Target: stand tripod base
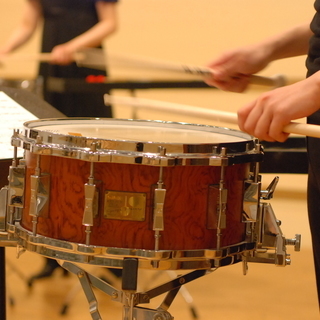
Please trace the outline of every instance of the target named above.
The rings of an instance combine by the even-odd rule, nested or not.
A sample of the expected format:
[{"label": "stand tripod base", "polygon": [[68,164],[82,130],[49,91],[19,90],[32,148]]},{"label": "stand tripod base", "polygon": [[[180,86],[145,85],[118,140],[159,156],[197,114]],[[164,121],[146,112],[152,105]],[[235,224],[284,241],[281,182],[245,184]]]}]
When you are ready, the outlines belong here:
[{"label": "stand tripod base", "polygon": [[[113,300],[123,304],[123,320],[132,320],[136,319],[143,320],[172,320],[174,319],[168,310],[179,291],[182,285],[201,277],[213,271],[214,270],[196,270],[176,278],[152,289],[142,292],[137,292],[137,282],[138,260],[133,258],[126,258],[124,262],[122,282],[122,290],[118,290],[105,281],[90,274],[78,266],[69,262],[60,262],[61,266],[78,277],[89,304],[89,310],[93,320],[103,320],[98,309],[98,303],[93,291],[93,286],[110,296]],[[167,293],[164,299],[158,308],[154,309],[143,308],[137,305],[146,304],[152,299],[164,293]]]}]

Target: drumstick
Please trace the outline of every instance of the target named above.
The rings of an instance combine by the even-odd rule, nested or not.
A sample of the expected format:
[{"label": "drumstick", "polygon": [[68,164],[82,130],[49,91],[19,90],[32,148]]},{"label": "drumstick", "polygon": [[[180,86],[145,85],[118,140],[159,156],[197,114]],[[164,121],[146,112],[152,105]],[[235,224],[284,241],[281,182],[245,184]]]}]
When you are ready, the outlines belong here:
[{"label": "drumstick", "polygon": [[[108,54],[114,61],[118,61],[140,67],[158,69],[169,71],[189,74],[202,77],[210,75],[214,75],[214,71],[207,67],[190,65],[188,64],[183,64],[167,61],[160,60],[137,56],[130,55],[126,55],[115,53]],[[267,77],[255,75],[250,75],[250,83],[253,84],[269,86],[276,87],[280,87],[286,85],[286,80],[284,76],[279,74],[272,77]]]},{"label": "drumstick", "polygon": [[[238,124],[238,119],[235,113],[207,109],[188,105],[159,101],[148,99],[136,98],[132,97],[114,96],[106,94],[105,93],[104,98],[106,104],[120,104],[130,106],[138,107],[144,109],[151,109],[161,111],[165,111],[166,113],[183,114],[189,116],[193,116],[227,123],[234,124]],[[320,138],[320,126],[316,125],[307,124],[292,122],[285,126],[282,131],[286,133],[294,134],[318,138]]]},{"label": "drumstick", "polygon": [[[1,57],[0,62],[0,67],[3,66],[4,62],[9,61],[31,61],[46,62],[50,62],[52,58],[52,57],[51,53],[37,53],[33,54],[14,54]],[[85,63],[89,64],[89,63],[93,64],[94,62],[90,54],[90,50],[85,50],[85,49],[75,53],[74,52],[73,59],[77,62]]]}]

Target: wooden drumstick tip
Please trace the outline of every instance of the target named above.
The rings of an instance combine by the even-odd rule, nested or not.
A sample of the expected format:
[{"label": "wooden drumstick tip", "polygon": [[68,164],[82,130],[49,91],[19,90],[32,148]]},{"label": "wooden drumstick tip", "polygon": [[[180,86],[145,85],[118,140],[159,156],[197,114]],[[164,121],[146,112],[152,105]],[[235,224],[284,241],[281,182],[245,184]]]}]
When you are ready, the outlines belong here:
[{"label": "wooden drumstick tip", "polygon": [[268,77],[256,75],[252,75],[250,81],[252,84],[261,85],[272,86],[270,87],[276,88],[284,86],[287,84],[287,80],[285,76],[281,74],[277,74],[272,77]]},{"label": "wooden drumstick tip", "polygon": [[285,76],[281,74],[278,74],[271,77],[274,81],[274,86],[275,88],[285,86],[287,85],[287,80]]}]

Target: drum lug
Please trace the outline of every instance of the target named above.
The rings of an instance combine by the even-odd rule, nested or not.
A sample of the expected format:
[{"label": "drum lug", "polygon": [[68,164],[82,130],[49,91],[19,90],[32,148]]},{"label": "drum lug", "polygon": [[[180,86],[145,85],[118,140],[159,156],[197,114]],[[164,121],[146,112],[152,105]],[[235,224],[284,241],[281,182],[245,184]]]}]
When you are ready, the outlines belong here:
[{"label": "drum lug", "polygon": [[90,245],[90,239],[91,229],[94,224],[94,223],[93,219],[96,214],[95,211],[96,206],[96,202],[95,200],[97,196],[97,192],[96,185],[94,184],[85,184],[85,204],[83,218],[82,224],[86,227],[85,233],[86,231],[86,245]]},{"label": "drum lug", "polygon": [[50,189],[50,175],[46,173],[41,173],[40,164],[40,154],[37,157],[37,165],[35,169],[35,174],[30,176],[30,202],[29,215],[33,217],[32,219],[33,227],[33,235],[35,236],[37,233],[37,225],[39,215],[44,216],[48,214],[48,210]]},{"label": "drum lug", "polygon": [[[157,183],[157,187],[154,191],[154,200],[153,223],[153,229],[155,232],[155,250],[158,251],[159,249],[160,231],[164,231],[164,205],[166,193],[166,189],[164,188],[163,177],[163,167],[159,167],[159,179]],[[164,157],[166,154],[166,149],[160,146],[158,151],[159,151],[160,156]]]},{"label": "drum lug", "polygon": [[[97,204],[96,200],[98,197],[96,185],[94,182],[94,164],[92,161],[90,164],[90,175],[88,179],[88,183],[84,184],[85,201],[83,219],[82,223],[85,227],[86,239],[86,245],[90,245],[91,228],[93,227],[94,223],[93,219],[96,215],[97,208]],[[97,145],[93,144],[91,150],[95,151],[96,146]]]},{"label": "drum lug", "polygon": [[18,166],[12,165],[9,170],[9,178],[8,176],[9,184],[9,204],[7,205],[17,208],[23,208],[24,204],[24,199],[25,177],[25,166],[23,158],[20,162]]},{"label": "drum lug", "polygon": [[155,193],[154,196],[155,201],[154,202],[154,210],[153,229],[155,231],[163,231],[164,229],[163,211],[165,198],[166,194],[166,189],[160,189],[156,188],[154,192]]},{"label": "drum lug", "polygon": [[252,180],[248,180],[244,182],[244,189],[243,214],[243,222],[247,222],[248,223],[257,221],[257,216],[259,208],[261,189],[261,183],[259,182],[253,182]]}]

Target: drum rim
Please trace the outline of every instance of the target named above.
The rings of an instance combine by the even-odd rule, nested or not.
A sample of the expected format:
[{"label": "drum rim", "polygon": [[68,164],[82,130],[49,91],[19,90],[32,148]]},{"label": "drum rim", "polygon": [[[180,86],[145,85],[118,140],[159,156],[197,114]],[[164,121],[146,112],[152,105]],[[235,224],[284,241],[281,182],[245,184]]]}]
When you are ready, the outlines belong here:
[{"label": "drum rim", "polygon": [[40,234],[35,235],[30,231],[26,229],[18,222],[14,225],[9,225],[8,232],[17,236],[12,241],[17,243],[28,251],[40,254],[48,257],[70,262],[87,263],[100,266],[121,268],[123,259],[129,257],[139,259],[139,267],[143,269],[176,270],[205,269],[209,269],[223,261],[228,261],[225,265],[230,265],[241,259],[244,253],[253,251],[255,248],[255,243],[244,240],[233,244],[228,245],[219,249],[215,248],[210,249],[160,250],[151,250],[130,248],[110,247],[88,245],[47,237]]},{"label": "drum rim", "polygon": [[[255,161],[262,161],[261,157],[261,151],[256,149],[257,141],[249,134],[233,129],[216,126],[178,122],[155,120],[126,119],[104,118],[49,118],[47,119],[32,120],[24,123],[24,133],[17,133],[13,136],[12,141],[13,146],[21,147],[34,153],[58,156],[96,162],[109,162],[143,164],[166,166],[171,165],[221,165],[222,161],[221,159],[238,157],[236,163],[239,163],[239,159],[243,154],[247,157],[241,162],[248,162],[248,155],[256,157],[258,154],[260,160],[252,160]],[[149,141],[107,139],[105,138],[92,138],[84,136],[69,135],[58,133],[53,133],[47,130],[41,130],[41,126],[75,123],[78,122],[89,123],[103,121],[113,125],[120,124],[124,124],[149,127],[159,127],[168,126],[175,129],[183,128],[205,133],[217,133],[244,139],[243,141],[232,141],[212,143],[157,142]],[[161,154],[161,149],[165,149],[165,153]]]},{"label": "drum rim", "polygon": [[[134,123],[147,126],[151,124],[160,125],[161,124],[176,126],[186,126],[189,128],[194,128],[195,131],[212,132],[210,130],[218,129],[222,129],[231,136],[240,137],[245,141],[254,139],[254,137],[247,133],[234,129],[225,127],[209,125],[183,122],[156,120],[134,119],[112,118],[101,118],[79,117],[74,117],[70,118],[51,118],[31,120],[23,123],[24,129],[33,129],[34,127],[29,126],[36,123],[44,123],[44,126],[51,122],[68,122],[83,121],[85,122],[90,121],[94,122],[95,121],[119,122]],[[66,135],[64,134],[54,133],[50,132],[51,134],[56,135]],[[97,139],[107,140],[109,139],[98,138]],[[40,130],[44,132],[48,132],[49,131]],[[147,141],[145,143],[153,143]],[[203,130],[198,130],[199,127]],[[85,137],[88,138],[94,138],[92,137]],[[178,142],[173,144],[179,144]],[[114,140],[113,138],[109,140]]]}]

